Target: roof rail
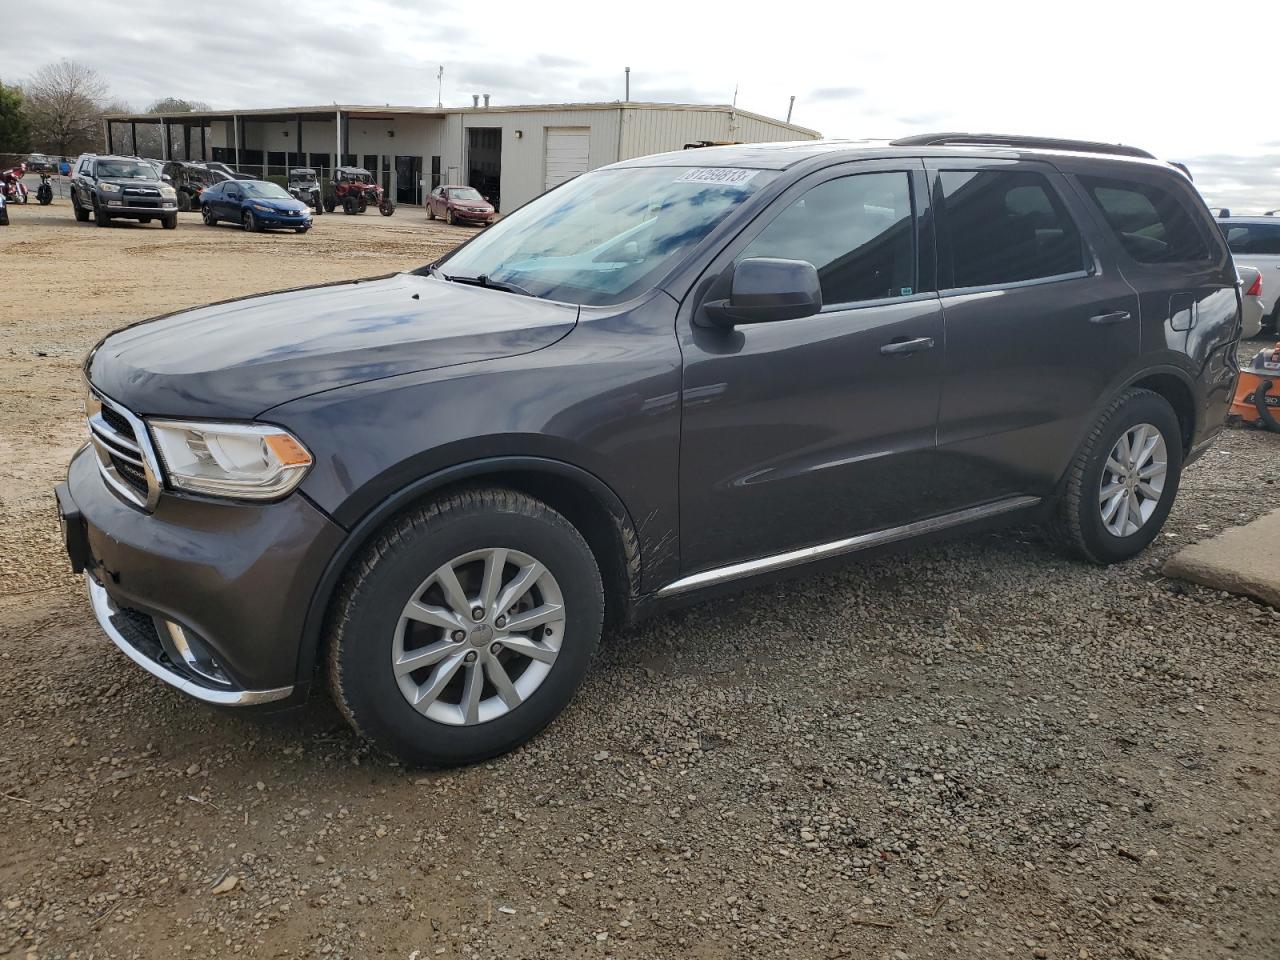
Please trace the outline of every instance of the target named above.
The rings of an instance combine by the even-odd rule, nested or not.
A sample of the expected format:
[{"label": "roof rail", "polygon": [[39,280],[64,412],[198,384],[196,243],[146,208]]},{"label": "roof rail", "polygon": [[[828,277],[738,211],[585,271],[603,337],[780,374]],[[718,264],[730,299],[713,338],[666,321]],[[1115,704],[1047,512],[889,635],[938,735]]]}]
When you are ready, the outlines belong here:
[{"label": "roof rail", "polygon": [[1063,139],[1016,135],[978,134],[953,132],[915,135],[890,141],[892,146],[903,146],[988,145],[1030,149],[1038,149],[1105,154],[1150,159],[1156,159],[1152,154],[1139,148],[1126,145]]}]

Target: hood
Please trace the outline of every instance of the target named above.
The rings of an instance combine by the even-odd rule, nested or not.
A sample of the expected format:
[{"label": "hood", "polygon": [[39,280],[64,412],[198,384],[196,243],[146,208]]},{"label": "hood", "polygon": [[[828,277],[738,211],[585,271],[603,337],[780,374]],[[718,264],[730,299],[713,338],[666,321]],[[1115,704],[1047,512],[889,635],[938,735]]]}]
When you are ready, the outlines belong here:
[{"label": "hood", "polygon": [[87,374],[100,391],[141,415],[249,419],[277,405],[318,392],[380,378],[532,352],[562,339],[577,323],[578,307],[410,274],[399,274],[381,278],[306,288],[224,302],[145,321],[107,336],[89,357]]},{"label": "hood", "polygon": [[294,198],[270,198],[246,197],[243,202],[251,205],[258,204],[279,211],[302,212],[307,211],[311,208]]}]

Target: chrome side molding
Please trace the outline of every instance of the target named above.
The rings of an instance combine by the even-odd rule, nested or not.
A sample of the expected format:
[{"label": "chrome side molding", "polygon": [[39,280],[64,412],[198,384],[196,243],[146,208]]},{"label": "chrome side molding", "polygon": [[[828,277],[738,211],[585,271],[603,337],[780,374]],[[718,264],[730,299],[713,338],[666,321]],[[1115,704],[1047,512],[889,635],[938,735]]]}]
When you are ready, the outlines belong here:
[{"label": "chrome side molding", "polygon": [[725,582],[800,565],[814,561],[838,556],[943,530],[1032,506],[1040,502],[1041,498],[1033,496],[1017,496],[935,517],[852,537],[729,565],[683,577],[657,590],[657,597],[668,597]]}]

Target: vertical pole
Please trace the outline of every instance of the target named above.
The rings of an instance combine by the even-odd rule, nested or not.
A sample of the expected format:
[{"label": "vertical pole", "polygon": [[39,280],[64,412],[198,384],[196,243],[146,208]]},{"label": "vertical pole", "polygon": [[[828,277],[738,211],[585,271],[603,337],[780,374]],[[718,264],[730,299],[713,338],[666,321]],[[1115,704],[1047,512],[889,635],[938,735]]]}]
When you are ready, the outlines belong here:
[{"label": "vertical pole", "polygon": [[300,114],[297,119],[296,130],[297,142],[296,140],[297,166],[303,167],[307,166],[303,145],[303,122]]},{"label": "vertical pole", "polygon": [[786,118],[786,122],[789,123],[791,122],[792,113],[794,106],[795,99],[795,95],[791,95],[789,105]]},{"label": "vertical pole", "polygon": [[113,125],[111,120],[105,120],[106,145],[107,153],[109,154],[114,154],[113,137]]},{"label": "vertical pole", "polygon": [[131,121],[131,130],[132,152],[132,156],[138,156],[137,138],[136,131],[136,121]]},{"label": "vertical pole", "polygon": [[163,140],[162,149],[162,159],[166,161],[170,160],[170,131],[167,119],[162,118],[160,123]]},{"label": "vertical pole", "polygon": [[335,111],[335,158],[334,169],[341,165],[342,147],[342,119],[341,110]]},{"label": "vertical pole", "polygon": [[201,138],[201,160],[208,160],[206,142],[206,138],[207,122],[202,121],[200,129]]},{"label": "vertical pole", "polygon": [[630,68],[628,65],[625,69],[625,89],[624,100],[630,102]]},{"label": "vertical pole", "polygon": [[232,120],[234,136],[235,162],[235,166],[238,171],[241,157],[240,134],[240,124],[238,116],[233,115]]}]

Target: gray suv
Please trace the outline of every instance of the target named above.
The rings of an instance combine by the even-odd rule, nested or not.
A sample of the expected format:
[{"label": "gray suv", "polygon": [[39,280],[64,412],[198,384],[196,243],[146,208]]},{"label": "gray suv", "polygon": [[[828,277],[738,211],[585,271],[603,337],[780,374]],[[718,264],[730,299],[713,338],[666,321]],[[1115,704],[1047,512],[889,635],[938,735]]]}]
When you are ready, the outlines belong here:
[{"label": "gray suv", "polygon": [[412,272],[253,297],[148,320],[107,336],[85,361],[89,439],[56,492],[72,566],[85,572],[92,606],[106,634],[142,668],[204,702],[237,706],[297,703],[320,680],[358,732],[412,763],[459,764],[490,757],[524,742],[566,707],[583,678],[603,629],[800,567],[1000,522],[1040,520],[1080,559],[1103,564],[1130,559],[1155,538],[1175,499],[1182,470],[1221,432],[1236,378],[1241,301],[1230,251],[1183,173],[1131,147],[1007,137],[943,135],[885,143],[825,142],[717,147],[630,160],[580,176],[514,212],[435,263]]},{"label": "gray suv", "polygon": [[158,218],[165,229],[175,229],[177,225],[178,197],[174,187],[163,181],[155,166],[146,160],[117,156],[101,156],[89,154],[78,158],[69,193],[76,221],[85,222],[92,216],[98,227],[107,227],[115,219],[131,219],[144,224]]}]

